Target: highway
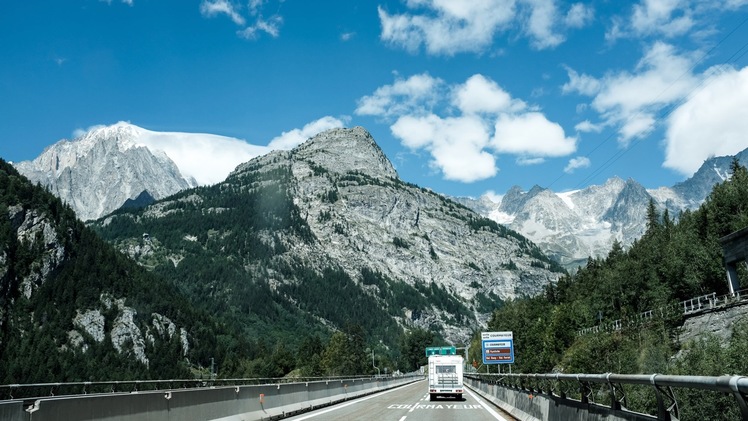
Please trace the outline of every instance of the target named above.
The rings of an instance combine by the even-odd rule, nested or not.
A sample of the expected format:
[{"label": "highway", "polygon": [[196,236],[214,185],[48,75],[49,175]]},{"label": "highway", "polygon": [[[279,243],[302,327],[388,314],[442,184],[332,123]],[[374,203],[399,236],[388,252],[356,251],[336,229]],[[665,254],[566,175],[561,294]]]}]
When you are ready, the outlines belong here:
[{"label": "highway", "polygon": [[425,381],[419,381],[414,383],[364,397],[307,413],[287,419],[298,421],[306,420],[315,421],[384,420],[405,421],[432,420],[436,421],[457,420],[486,421],[505,420],[516,420],[468,389],[460,401],[450,398],[440,398],[434,401],[430,401],[426,389],[427,385]]}]

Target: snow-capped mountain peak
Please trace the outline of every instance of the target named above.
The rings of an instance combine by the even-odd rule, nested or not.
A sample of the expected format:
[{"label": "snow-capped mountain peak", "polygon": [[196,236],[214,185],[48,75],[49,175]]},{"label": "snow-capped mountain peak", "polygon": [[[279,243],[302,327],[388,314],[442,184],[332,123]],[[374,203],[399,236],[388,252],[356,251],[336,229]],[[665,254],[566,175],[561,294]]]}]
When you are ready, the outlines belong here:
[{"label": "snow-capped mountain peak", "polygon": [[95,126],[73,140],[64,139],[45,149],[41,155],[32,161],[19,162],[15,165],[19,171],[33,181],[43,184],[73,207],[82,219],[95,219],[118,208],[129,199],[135,199],[145,191],[156,200],[173,194],[183,189],[200,185],[213,184],[223,180],[237,165],[267,152],[269,148],[251,145],[239,139],[210,134],[150,131],[126,122],[119,122],[109,126]]},{"label": "snow-capped mountain peak", "polygon": [[458,200],[486,217],[517,231],[536,242],[543,251],[557,258],[562,264],[572,267],[584,263],[589,256],[598,257],[606,255],[615,240],[626,246],[642,235],[646,229],[646,214],[649,203],[652,199],[661,212],[668,209],[671,216],[676,216],[681,210],[694,209],[701,205],[716,184],[729,178],[730,168],[733,159],[737,158],[742,165],[748,165],[748,148],[734,157],[729,156],[709,158],[692,177],[672,187],[661,187],[654,189],[646,189],[633,179],[624,180],[619,177],[612,177],[602,185],[594,185],[579,190],[557,193],[535,186],[526,193],[518,186],[514,186],[504,195],[500,204],[491,206],[488,201],[463,198]]}]

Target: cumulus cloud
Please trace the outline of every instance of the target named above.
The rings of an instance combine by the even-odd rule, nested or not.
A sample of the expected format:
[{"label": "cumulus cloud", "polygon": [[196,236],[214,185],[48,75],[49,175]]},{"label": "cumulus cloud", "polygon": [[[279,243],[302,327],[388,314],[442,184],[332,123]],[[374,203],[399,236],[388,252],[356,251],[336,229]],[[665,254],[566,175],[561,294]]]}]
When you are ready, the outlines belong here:
[{"label": "cumulus cloud", "polygon": [[[133,4],[133,0],[121,0],[121,2],[130,6],[134,5]],[[105,2],[108,4],[111,4],[112,0],[100,0],[98,1]]]},{"label": "cumulus cloud", "polygon": [[554,29],[559,19],[558,11],[553,0],[525,0],[530,7],[530,13],[526,25],[526,32],[530,35],[531,41],[534,47],[540,50],[554,47],[562,43],[566,39]]},{"label": "cumulus cloud", "polygon": [[678,54],[673,46],[662,42],[655,42],[645,53],[633,72],[623,71],[608,74],[598,79],[588,75],[579,75],[572,69],[567,69],[569,80],[562,88],[563,93],[576,93],[594,97],[591,104],[593,109],[601,115],[605,124],[618,127],[619,141],[625,146],[633,139],[648,133],[654,128],[656,113],[665,106],[681,100],[700,83],[700,79],[691,72],[695,61],[692,55]]},{"label": "cumulus cloud", "polygon": [[289,150],[295,147],[319,133],[331,129],[344,127],[344,121],[330,116],[326,116],[307,124],[300,129],[298,128],[285,132],[271,140],[267,147],[273,150]]},{"label": "cumulus cloud", "polygon": [[484,123],[481,119],[475,116],[468,116],[443,118],[432,114],[424,117],[405,116],[401,117],[391,126],[391,130],[394,135],[402,140],[404,145],[412,149],[426,148],[432,155],[431,165],[442,171],[446,179],[467,182],[471,182],[488,178],[494,176],[497,171],[494,156],[483,149],[488,145],[489,135]]},{"label": "cumulus cloud", "polygon": [[748,118],[748,66],[739,70],[731,69],[706,77],[704,87],[691,96],[671,114],[667,122],[668,126],[665,138],[666,156],[663,166],[677,171],[686,176],[692,175],[701,165],[705,159],[714,156],[734,155],[748,147]]},{"label": "cumulus cloud", "polygon": [[518,155],[527,155],[531,157],[554,157],[563,156],[573,153],[576,149],[576,138],[565,136],[563,128],[557,123],[551,122],[542,114],[538,112],[530,112],[516,115],[506,114],[501,114],[495,124],[494,136],[491,143],[495,150],[501,153],[508,153]]},{"label": "cumulus cloud", "polygon": [[378,9],[382,29],[381,40],[415,53],[423,44],[429,53],[451,55],[461,51],[477,52],[482,51],[490,45],[496,32],[508,26],[516,14],[514,1],[486,0],[454,0],[450,1],[436,0],[413,0],[406,2],[411,8],[426,9],[426,14],[406,14],[391,15],[382,8]]},{"label": "cumulus cloud", "polygon": [[377,8],[381,25],[381,40],[393,46],[399,47],[411,52],[417,52],[422,46],[428,54],[443,55],[452,55],[463,52],[483,53],[490,47],[498,34],[512,30],[527,35],[533,47],[540,49],[555,47],[565,40],[562,30],[584,26],[591,18],[591,10],[580,3],[573,4],[565,14],[558,9],[554,0],[406,0],[407,12],[399,14],[391,14],[382,7]]},{"label": "cumulus cloud", "polygon": [[593,132],[598,133],[602,131],[603,127],[602,125],[593,123],[589,120],[585,120],[575,125],[575,130],[579,132]]},{"label": "cumulus cloud", "polygon": [[631,19],[631,26],[634,32],[639,35],[657,33],[671,37],[681,35],[688,31],[695,24],[690,16],[691,12],[688,6],[689,1],[677,0],[644,0],[641,4],[634,4]]},{"label": "cumulus cloud", "polygon": [[562,86],[562,93],[566,93],[577,92],[584,95],[591,96],[596,94],[601,89],[601,82],[594,77],[584,74],[581,75],[574,70],[566,66],[567,73],[570,80]]},{"label": "cumulus cloud", "polygon": [[378,87],[373,94],[359,99],[355,113],[359,115],[368,115],[384,117],[389,117],[412,113],[422,114],[430,109],[440,97],[440,91],[445,83],[440,79],[431,77],[428,73],[418,74],[405,79],[397,79],[394,84]]},{"label": "cumulus cloud", "polygon": [[362,115],[374,115],[393,122],[390,127],[393,134],[406,147],[413,151],[424,150],[431,154],[430,166],[443,174],[444,178],[468,183],[492,177],[499,171],[496,161],[498,154],[509,154],[518,155],[520,164],[537,164],[547,157],[555,157],[572,153],[576,147],[576,139],[565,135],[561,126],[548,120],[544,115],[521,100],[514,98],[494,81],[480,74],[473,75],[463,83],[448,86],[444,81],[423,74],[404,79],[399,79],[393,84],[380,87],[371,95],[361,98],[356,113]]},{"label": "cumulus cloud", "polygon": [[479,113],[498,113],[504,111],[518,111],[527,107],[523,101],[514,99],[495,82],[486,78],[483,75],[477,74],[472,76],[463,84],[457,86],[453,92],[453,104],[466,114]]},{"label": "cumulus cloud", "polygon": [[591,162],[589,158],[582,156],[570,159],[567,165],[564,169],[564,172],[569,174],[574,172],[577,169],[582,168],[586,168],[591,166]]}]

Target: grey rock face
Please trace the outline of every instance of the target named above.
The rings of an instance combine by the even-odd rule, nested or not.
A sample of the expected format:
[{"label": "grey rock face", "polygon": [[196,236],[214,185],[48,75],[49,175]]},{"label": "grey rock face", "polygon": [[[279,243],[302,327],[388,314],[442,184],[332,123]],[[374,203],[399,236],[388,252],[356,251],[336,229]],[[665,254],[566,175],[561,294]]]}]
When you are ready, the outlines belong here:
[{"label": "grey rock face", "polygon": [[[154,344],[157,340],[150,328],[163,338],[169,339],[178,332],[184,356],[188,353],[189,347],[188,332],[183,328],[179,328],[167,317],[157,313],[151,313],[151,325],[146,327],[145,335],[136,322],[137,311],[131,307],[125,306],[125,299],[115,299],[104,294],[100,299],[102,309],[78,310],[72,324],[77,328],[68,332],[68,348],[79,349],[84,353],[89,349],[89,345],[82,333],[83,332],[99,343],[105,340],[108,335],[115,349],[120,353],[129,353],[134,359],[148,366],[149,360],[145,352],[145,339]],[[110,331],[105,331],[106,322],[105,317],[101,310],[110,310],[115,307],[117,312]]]},{"label": "grey rock face", "polygon": [[699,316],[687,318],[680,329],[679,340],[682,344],[686,344],[691,341],[698,340],[708,335],[713,335],[717,337],[723,345],[727,345],[732,334],[733,329],[737,323],[743,323],[748,322],[748,306],[744,305],[740,305],[705,313]]},{"label": "grey rock face", "polygon": [[82,313],[78,312],[77,316],[73,319],[73,324],[87,333],[97,342],[102,342],[105,337],[105,319],[101,312],[98,310],[88,310]]},{"label": "grey rock face", "polygon": [[[228,178],[241,178],[245,172],[268,172],[281,167],[290,168],[293,200],[300,210],[318,241],[311,245],[293,244],[289,246],[295,256],[309,262],[333,262],[341,267],[354,279],[360,279],[362,267],[382,273],[390,279],[413,285],[418,282],[428,284],[433,282],[473,310],[475,319],[466,323],[475,327],[485,322],[488,316],[479,312],[475,303],[477,294],[494,294],[505,300],[524,294],[538,294],[547,283],[556,281],[559,275],[546,269],[529,254],[534,245],[510,235],[504,235],[491,229],[470,227],[471,221],[482,218],[470,210],[435,193],[401,182],[392,166],[368,133],[362,128],[332,130],[316,136],[292,151],[271,153],[241,166]],[[413,309],[402,309],[405,316],[401,321],[404,325],[427,327],[432,324],[442,327],[446,337],[455,343],[463,343],[471,332],[463,325],[453,325],[447,322],[452,316],[435,306],[409,319]]]},{"label": "grey rock face", "polygon": [[484,216],[509,227],[534,241],[547,254],[554,257],[561,263],[569,268],[584,264],[588,257],[601,257],[606,256],[615,240],[627,247],[646,232],[646,215],[649,202],[653,199],[660,213],[667,209],[672,219],[685,209],[694,210],[700,206],[716,184],[728,178],[733,158],[737,158],[742,165],[748,165],[748,149],[733,157],[717,157],[706,160],[702,166],[691,178],[672,187],[662,187],[655,189],[646,189],[632,179],[625,181],[615,176],[600,186],[594,185],[574,192],[557,193],[535,186],[527,193],[517,186],[512,187],[503,197],[500,203],[490,206],[488,198],[483,197],[479,199],[459,198],[460,202]]},{"label": "grey rock face", "polygon": [[38,157],[32,161],[19,162],[15,166],[18,171],[35,183],[40,183],[73,208],[79,218],[85,220],[96,219],[119,208],[129,199],[135,199],[145,191],[157,199],[162,198],[192,186],[191,181],[184,178],[175,164],[165,154],[151,151],[147,148],[136,144],[140,129],[129,124],[121,123],[116,125],[91,131],[82,137],[71,141],[63,140],[49,147]]},{"label": "grey rock face", "polygon": [[[28,299],[36,288],[43,284],[49,275],[62,261],[65,255],[65,249],[57,235],[51,221],[44,215],[32,210],[26,210],[19,206],[9,206],[8,213],[12,228],[20,245],[31,248],[40,240],[44,251],[32,264],[32,269],[29,274],[20,280],[21,293]],[[7,271],[7,265],[0,259],[0,273]]]}]

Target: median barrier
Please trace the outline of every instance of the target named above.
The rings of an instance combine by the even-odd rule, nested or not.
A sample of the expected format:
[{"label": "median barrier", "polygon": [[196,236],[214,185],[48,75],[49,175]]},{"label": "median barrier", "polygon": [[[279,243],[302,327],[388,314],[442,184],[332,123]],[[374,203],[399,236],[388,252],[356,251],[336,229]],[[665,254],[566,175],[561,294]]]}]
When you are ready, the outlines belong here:
[{"label": "median barrier", "polygon": [[135,420],[178,420],[182,421],[201,420],[237,421],[273,419],[281,418],[419,380],[423,377],[399,377],[377,378],[365,378],[333,379],[293,383],[282,383],[259,385],[218,386],[188,389],[175,389],[155,391],[136,391],[128,393],[117,393],[48,397],[24,401],[0,401],[0,419],[9,421],[84,420],[126,421]]}]

